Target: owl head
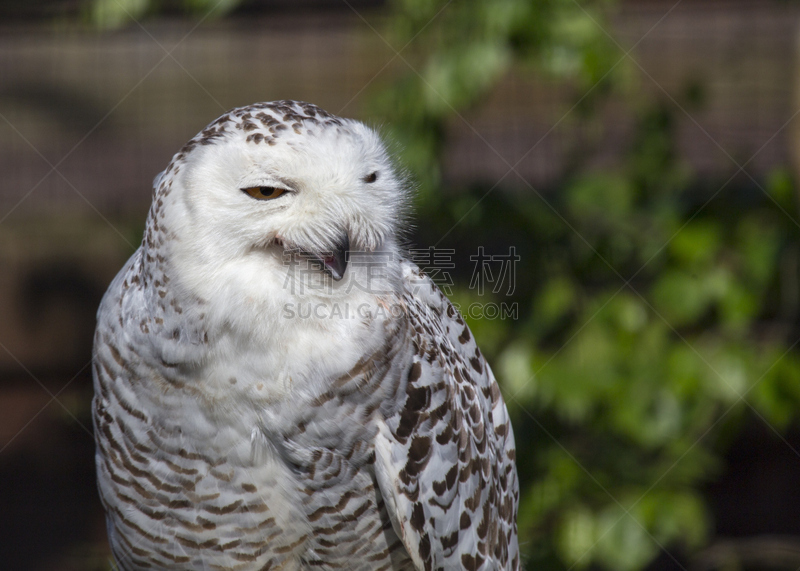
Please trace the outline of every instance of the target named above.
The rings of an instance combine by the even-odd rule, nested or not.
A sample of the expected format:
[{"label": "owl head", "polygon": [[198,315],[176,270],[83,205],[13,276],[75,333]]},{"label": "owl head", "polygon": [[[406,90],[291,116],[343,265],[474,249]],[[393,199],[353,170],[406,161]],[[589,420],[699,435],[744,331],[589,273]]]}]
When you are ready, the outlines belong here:
[{"label": "owl head", "polygon": [[358,121],[336,117],[313,105],[294,101],[277,101],[233,109],[207,126],[177,153],[166,170],[155,180],[155,193],[145,237],[145,247],[170,250],[161,256],[171,260],[190,287],[224,287],[226,274],[233,272],[243,282],[274,288],[297,258],[317,269],[324,278],[337,282],[349,272],[358,271],[347,263],[355,251],[362,258],[371,254],[395,254],[398,250],[398,233],[406,217],[410,189],[405,179],[399,175],[377,133]]}]

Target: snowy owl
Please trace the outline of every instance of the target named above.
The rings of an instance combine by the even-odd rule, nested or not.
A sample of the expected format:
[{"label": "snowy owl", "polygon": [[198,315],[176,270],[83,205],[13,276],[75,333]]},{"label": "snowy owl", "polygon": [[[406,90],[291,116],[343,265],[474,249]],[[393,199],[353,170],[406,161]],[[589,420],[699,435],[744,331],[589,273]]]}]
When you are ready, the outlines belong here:
[{"label": "snowy owl", "polygon": [[410,193],[377,134],[360,122],[336,117],[309,103],[278,101],[234,109],[210,124],[181,149],[154,182],[154,194],[142,244],[111,284],[100,306],[94,345],[94,418],[98,483],[114,557],[121,569],[286,570],[313,569],[519,569],[516,521],[519,496],[512,428],[497,383],[462,318],[425,273],[404,257],[399,242]]}]

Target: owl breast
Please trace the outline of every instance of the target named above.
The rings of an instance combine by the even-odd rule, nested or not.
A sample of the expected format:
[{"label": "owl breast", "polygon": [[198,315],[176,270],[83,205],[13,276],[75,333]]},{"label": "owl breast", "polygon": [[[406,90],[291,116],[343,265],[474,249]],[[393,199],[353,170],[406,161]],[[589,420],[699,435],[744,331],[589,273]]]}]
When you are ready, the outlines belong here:
[{"label": "owl breast", "polygon": [[[239,340],[221,341],[221,347],[210,347],[205,370],[191,369],[192,382],[180,366],[173,370],[135,355],[130,348],[116,343],[118,325],[100,322],[97,336],[95,417],[98,447],[97,461],[101,497],[109,515],[109,532],[115,555],[122,568],[182,568],[259,569],[281,566],[298,569],[323,562],[351,569],[371,569],[379,561],[401,568],[410,563],[393,529],[375,479],[372,416],[378,414],[387,395],[398,390],[402,359],[389,366],[398,349],[396,323],[382,322],[369,335],[376,350],[367,358],[357,358],[323,385],[303,382],[303,370],[295,369],[268,352],[257,352],[257,343],[244,344]],[[322,330],[310,323],[309,341]],[[276,365],[272,370],[258,359],[271,359]],[[238,352],[227,350],[225,342],[238,347]],[[236,364],[242,362],[254,364],[252,370]],[[318,367],[330,363],[320,356]],[[137,379],[133,383],[119,382],[122,378]],[[277,369],[275,376],[263,372]]]}]

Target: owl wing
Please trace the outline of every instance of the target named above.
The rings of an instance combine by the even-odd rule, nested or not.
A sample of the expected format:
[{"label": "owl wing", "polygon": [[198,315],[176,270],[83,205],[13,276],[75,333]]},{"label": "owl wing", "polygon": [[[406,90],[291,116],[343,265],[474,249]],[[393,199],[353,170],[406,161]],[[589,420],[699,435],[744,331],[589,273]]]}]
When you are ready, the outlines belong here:
[{"label": "owl wing", "polygon": [[396,412],[382,423],[376,441],[376,475],[394,527],[418,569],[519,569],[516,521],[519,494],[516,469],[514,440],[507,410],[494,377],[460,314],[432,281],[410,262],[404,262],[405,302],[411,343],[414,353],[400,397],[404,401]]}]

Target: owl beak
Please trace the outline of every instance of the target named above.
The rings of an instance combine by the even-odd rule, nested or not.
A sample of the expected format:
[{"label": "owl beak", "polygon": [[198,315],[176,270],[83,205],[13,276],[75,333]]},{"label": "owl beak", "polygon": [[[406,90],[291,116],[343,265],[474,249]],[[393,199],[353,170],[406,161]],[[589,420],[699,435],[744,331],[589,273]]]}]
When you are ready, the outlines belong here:
[{"label": "owl beak", "polygon": [[347,233],[333,251],[321,254],[319,258],[322,262],[325,270],[329,273],[334,280],[338,281],[342,279],[346,270],[348,259],[347,261],[350,246],[349,242],[349,238]]},{"label": "owl beak", "polygon": [[309,251],[294,247],[290,248],[283,238],[276,236],[273,240],[276,245],[284,249],[284,254],[293,252],[302,254],[308,259],[319,265],[319,269],[321,269],[328,273],[334,280],[339,281],[342,279],[346,270],[350,245],[348,235],[344,234],[333,250],[317,254]]}]

